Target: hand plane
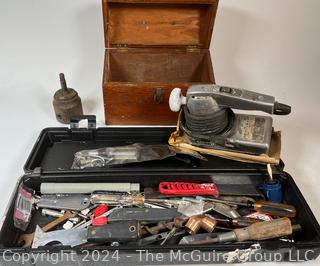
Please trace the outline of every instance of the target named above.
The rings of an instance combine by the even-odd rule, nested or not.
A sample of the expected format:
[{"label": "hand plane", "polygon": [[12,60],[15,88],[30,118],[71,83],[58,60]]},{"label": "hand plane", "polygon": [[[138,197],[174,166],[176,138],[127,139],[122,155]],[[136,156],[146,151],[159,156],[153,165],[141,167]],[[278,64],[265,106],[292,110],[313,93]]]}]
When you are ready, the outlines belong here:
[{"label": "hand plane", "polygon": [[291,113],[291,107],[287,105],[276,102],[274,97],[242,89],[213,85],[194,85],[188,88],[186,96],[181,95],[181,89],[177,88],[172,91],[169,100],[170,109],[175,112],[179,112],[183,105],[182,115],[180,117],[179,125],[182,131],[188,136],[190,144],[201,147],[235,151],[251,154],[267,154],[270,147],[272,133],[273,129],[272,125],[273,119],[269,116],[264,116],[248,114],[235,114],[232,109],[256,111],[261,111],[269,114],[280,115],[287,115]]}]

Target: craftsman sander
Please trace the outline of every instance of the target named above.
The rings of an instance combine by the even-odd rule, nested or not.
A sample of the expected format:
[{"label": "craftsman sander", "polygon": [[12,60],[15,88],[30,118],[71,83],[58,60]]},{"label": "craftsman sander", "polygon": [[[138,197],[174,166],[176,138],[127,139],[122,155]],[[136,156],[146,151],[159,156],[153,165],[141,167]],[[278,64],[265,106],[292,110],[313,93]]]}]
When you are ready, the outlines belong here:
[{"label": "craftsman sander", "polygon": [[210,148],[259,155],[268,153],[270,146],[273,129],[272,125],[273,121],[270,116],[263,116],[251,114],[242,114],[234,113],[232,109],[258,111],[276,115],[287,115],[291,113],[291,106],[276,102],[274,97],[246,90],[216,85],[195,85],[188,88],[186,97],[182,95],[181,89],[177,88],[172,91],[169,100],[170,109],[175,112],[179,112],[182,106],[179,124],[180,130],[188,136],[189,142],[192,145],[204,148]]}]

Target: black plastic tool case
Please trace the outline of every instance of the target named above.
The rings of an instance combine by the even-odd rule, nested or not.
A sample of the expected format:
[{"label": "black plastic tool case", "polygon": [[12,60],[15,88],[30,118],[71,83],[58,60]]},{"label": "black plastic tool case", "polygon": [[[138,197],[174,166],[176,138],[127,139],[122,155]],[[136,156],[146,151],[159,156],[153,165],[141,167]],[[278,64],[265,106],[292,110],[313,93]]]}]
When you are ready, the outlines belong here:
[{"label": "black plastic tool case", "polygon": [[[19,180],[34,189],[39,190],[41,182],[139,182],[143,186],[155,186],[161,181],[185,181],[198,182],[213,181],[220,185],[227,184],[232,184],[236,187],[248,184],[261,184],[266,174],[266,167],[258,165],[240,163],[213,157],[206,162],[194,160],[179,160],[172,158],[159,162],[150,162],[121,167],[106,168],[85,170],[70,170],[75,152],[84,149],[124,145],[137,142],[149,144],[160,143],[167,143],[168,138],[174,128],[149,127],[141,128],[96,128],[94,119],[89,120],[89,128],[77,128],[77,120],[72,125],[72,129],[66,128],[47,128],[42,131],[25,165],[25,175]],[[13,192],[0,233],[0,253],[2,262],[6,257],[9,265],[15,265],[12,259],[12,254],[46,254],[49,259],[50,254],[57,253],[69,254],[72,259],[66,263],[66,257],[61,257],[61,265],[120,265],[129,264],[133,265],[176,264],[194,264],[236,262],[243,262],[247,260],[245,254],[251,254],[250,261],[269,261],[274,259],[285,261],[296,261],[317,259],[320,251],[320,227],[312,212],[291,176],[283,171],[283,165],[274,170],[274,174],[280,178],[283,184],[285,201],[296,206],[298,214],[294,221],[302,225],[302,232],[294,235],[294,242],[277,240],[264,241],[259,243],[251,242],[204,246],[177,246],[127,247],[113,247],[103,246],[90,249],[76,249],[68,247],[47,247],[34,250],[16,247],[16,242],[21,232],[14,227],[13,220],[14,202],[17,190]],[[34,218],[27,231],[32,233],[37,223],[41,226],[48,222],[45,217],[40,216]],[[24,265],[50,265],[50,259],[45,263],[30,259]],[[154,258],[157,253],[163,254],[158,258]],[[16,265],[21,265],[19,260]]]}]

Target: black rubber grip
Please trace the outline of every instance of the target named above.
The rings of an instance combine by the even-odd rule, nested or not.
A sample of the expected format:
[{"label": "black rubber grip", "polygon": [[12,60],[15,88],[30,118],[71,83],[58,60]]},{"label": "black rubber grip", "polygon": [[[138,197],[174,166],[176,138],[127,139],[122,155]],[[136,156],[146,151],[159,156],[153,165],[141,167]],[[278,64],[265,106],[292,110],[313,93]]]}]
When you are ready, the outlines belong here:
[{"label": "black rubber grip", "polygon": [[291,112],[291,106],[284,104],[276,102],[275,101],[274,108],[274,114],[277,115],[289,115]]}]

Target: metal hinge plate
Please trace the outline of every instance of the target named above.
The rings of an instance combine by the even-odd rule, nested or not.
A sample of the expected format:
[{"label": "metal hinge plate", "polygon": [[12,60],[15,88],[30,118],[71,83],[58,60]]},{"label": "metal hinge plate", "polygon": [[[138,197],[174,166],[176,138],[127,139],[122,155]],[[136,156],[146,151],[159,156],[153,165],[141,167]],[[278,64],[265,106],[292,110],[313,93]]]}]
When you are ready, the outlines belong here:
[{"label": "metal hinge plate", "polygon": [[118,50],[122,52],[124,52],[128,51],[128,44],[118,44],[116,45],[117,49]]},{"label": "metal hinge plate", "polygon": [[71,117],[70,122],[70,128],[71,130],[75,130],[79,129],[79,122],[82,120],[87,120],[88,122],[88,128],[86,129],[90,129],[95,130],[96,128],[96,116],[94,115],[82,115],[80,116],[75,116]]},{"label": "metal hinge plate", "polygon": [[186,49],[188,53],[189,52],[200,52],[200,50],[197,45],[188,45]]}]

